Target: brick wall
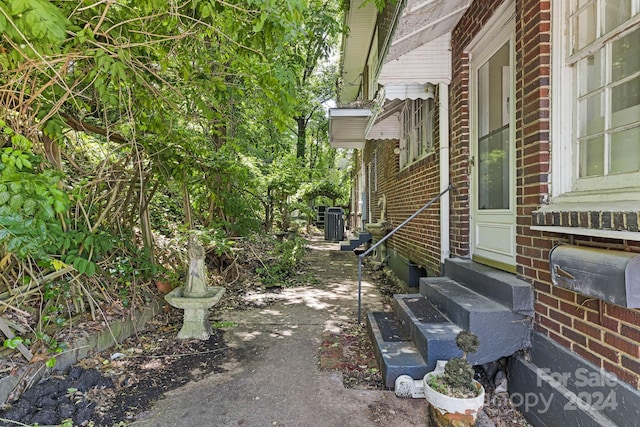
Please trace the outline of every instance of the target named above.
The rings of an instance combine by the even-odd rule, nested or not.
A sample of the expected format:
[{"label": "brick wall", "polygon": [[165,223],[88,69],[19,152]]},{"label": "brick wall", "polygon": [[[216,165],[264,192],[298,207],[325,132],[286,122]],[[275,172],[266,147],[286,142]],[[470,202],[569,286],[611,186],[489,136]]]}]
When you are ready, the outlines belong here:
[{"label": "brick wall", "polygon": [[361,159],[363,154],[361,150],[355,150],[352,160],[351,173],[351,181],[352,185],[351,194],[349,218],[348,220],[350,228],[353,230],[359,230],[361,226],[359,219],[360,212],[358,204],[358,198],[362,190],[359,185],[359,177],[361,166]]},{"label": "brick wall", "polygon": [[[548,199],[551,149],[549,135],[550,121],[551,1],[516,0],[516,124],[517,264],[517,274],[532,284],[535,291],[535,329],[636,388],[640,386],[640,311],[621,307],[557,287],[552,286],[548,263],[549,252],[556,243],[564,243],[636,252],[640,252],[640,243],[621,240],[592,238],[530,230],[531,225],[555,225],[615,230],[638,231],[638,212],[564,212],[540,214],[535,211]],[[451,256],[464,256],[469,254],[468,182],[469,128],[468,95],[469,61],[464,49],[499,5],[501,1],[476,1],[469,9],[455,30],[452,44],[454,73],[451,88],[451,178],[458,191],[452,196],[451,227]]]},{"label": "brick wall", "polygon": [[[560,288],[552,285],[548,262],[549,252],[555,244],[562,243],[636,252],[640,253],[640,242],[594,238],[530,230],[532,225],[553,225],[638,232],[639,212],[563,212],[543,213],[536,212],[549,197],[551,147],[549,134],[550,122],[551,1],[547,0],[516,0],[516,83],[516,211],[517,275],[533,285],[535,293],[535,329],[584,358],[614,374],[634,387],[640,387],[640,310],[628,309]],[[469,59],[465,49],[501,4],[499,0],[474,1],[454,31],[452,43],[453,73],[450,89],[450,177],[455,189],[451,195],[450,226],[451,256],[469,256]],[[376,158],[378,188],[370,193],[373,220],[380,218],[378,199],[384,193],[387,198],[387,219],[394,225],[398,225],[439,192],[439,161],[437,140],[435,153],[402,170],[398,166],[398,156],[393,152],[399,141],[369,142],[362,154],[366,164]],[[389,246],[434,274],[439,274],[440,254],[439,203],[409,224],[388,242]]]},{"label": "brick wall", "polygon": [[557,243],[571,243],[578,245],[632,251],[638,251],[637,246],[625,241],[588,238],[532,231],[529,227],[535,225],[585,226],[589,228],[637,231],[637,213],[603,212],[560,212],[542,215],[534,211],[547,199],[550,152],[549,139],[551,6],[549,1],[521,1],[517,9],[516,48],[518,65],[517,72],[517,97],[518,203],[518,272],[534,284],[536,299],[536,329],[562,345],[635,387],[640,386],[640,312],[624,308],[551,285],[548,263],[549,250]]},{"label": "brick wall", "polygon": [[[380,219],[380,207],[376,204],[383,193],[387,199],[387,220],[394,226],[399,225],[440,192],[439,174],[438,129],[436,128],[435,151],[404,169],[399,170],[399,156],[393,151],[400,146],[397,140],[378,141],[368,143],[364,151],[365,163],[377,158],[377,176],[378,182],[377,193],[371,190],[373,221]],[[415,218],[388,240],[386,245],[423,268],[431,275],[440,275],[440,203],[436,203]]]}]

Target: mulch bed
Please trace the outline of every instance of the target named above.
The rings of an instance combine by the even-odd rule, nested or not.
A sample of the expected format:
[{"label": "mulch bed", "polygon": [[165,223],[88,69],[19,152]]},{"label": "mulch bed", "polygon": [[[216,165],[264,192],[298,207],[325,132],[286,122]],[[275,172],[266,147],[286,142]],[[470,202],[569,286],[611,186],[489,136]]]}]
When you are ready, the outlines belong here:
[{"label": "mulch bed", "polygon": [[343,325],[343,330],[340,334],[328,333],[323,334],[318,356],[318,366],[320,370],[341,371],[343,375],[343,383],[346,388],[373,389],[384,390],[384,384],[375,359],[371,342],[364,327],[356,325]]},{"label": "mulch bed", "polygon": [[76,426],[92,423],[96,426],[111,426],[130,421],[138,414],[148,409],[165,393],[192,381],[197,381],[212,373],[222,372],[221,365],[230,352],[224,341],[222,332],[215,330],[208,341],[175,339],[182,322],[182,311],[170,310],[148,324],[147,330],[121,343],[120,347],[96,354],[84,359],[64,373],[57,373],[45,381],[30,388],[16,401],[0,412],[0,426],[29,425],[57,425],[65,423]]}]

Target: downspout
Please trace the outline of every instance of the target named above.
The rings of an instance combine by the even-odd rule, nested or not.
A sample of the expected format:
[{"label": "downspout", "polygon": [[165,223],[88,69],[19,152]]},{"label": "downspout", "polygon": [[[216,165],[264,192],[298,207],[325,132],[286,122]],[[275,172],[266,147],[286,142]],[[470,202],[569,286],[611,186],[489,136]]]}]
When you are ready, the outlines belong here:
[{"label": "downspout", "polygon": [[[449,86],[444,83],[439,83],[438,98],[439,96],[439,141],[440,145],[439,152],[440,190],[441,192],[449,187],[450,139],[449,118]],[[450,199],[449,192],[445,192],[440,201],[440,235],[441,269],[440,273],[444,276],[444,265],[445,261],[450,255]]]},{"label": "downspout", "polygon": [[367,222],[368,214],[368,206],[367,193],[368,189],[366,167],[364,159],[364,146],[361,150],[361,169],[362,185],[360,189],[361,195],[362,206],[361,219],[361,231],[365,231],[365,225],[368,221]]}]

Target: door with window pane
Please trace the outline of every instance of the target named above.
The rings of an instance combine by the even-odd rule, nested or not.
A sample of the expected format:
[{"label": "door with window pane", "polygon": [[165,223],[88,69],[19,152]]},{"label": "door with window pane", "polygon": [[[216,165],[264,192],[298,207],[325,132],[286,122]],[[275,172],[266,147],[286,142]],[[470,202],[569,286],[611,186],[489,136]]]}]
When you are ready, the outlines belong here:
[{"label": "door with window pane", "polygon": [[499,37],[493,38],[488,46],[483,46],[479,52],[472,52],[471,73],[471,92],[472,135],[471,142],[473,166],[472,171],[471,249],[474,260],[509,271],[515,271],[515,161],[513,127],[513,49],[512,32],[503,29]]}]

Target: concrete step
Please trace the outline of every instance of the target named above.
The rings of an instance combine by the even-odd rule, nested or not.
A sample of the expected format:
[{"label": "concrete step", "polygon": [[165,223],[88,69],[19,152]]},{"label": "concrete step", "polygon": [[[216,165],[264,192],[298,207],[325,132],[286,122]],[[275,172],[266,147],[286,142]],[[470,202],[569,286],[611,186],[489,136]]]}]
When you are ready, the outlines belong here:
[{"label": "concrete step", "polygon": [[445,260],[444,270],[446,276],[485,296],[506,306],[518,313],[529,316],[533,316],[534,310],[534,298],[532,285],[518,278],[513,274],[499,270],[462,258],[451,258]]},{"label": "concrete step", "polygon": [[509,381],[508,386],[512,401],[523,413],[530,423],[537,427],[564,425],[569,426],[606,427],[637,425],[640,415],[640,392],[597,366],[583,359],[540,333],[534,333],[529,359],[519,355],[510,359],[508,370]]},{"label": "concrete step", "polygon": [[437,360],[448,360],[462,355],[455,342],[455,337],[462,330],[445,316],[421,294],[395,294],[393,300],[393,311],[408,335],[414,343],[425,360],[430,371],[435,368]]},{"label": "concrete step", "polygon": [[350,251],[355,249],[359,246],[371,240],[371,234],[366,232],[360,232],[357,236],[347,241],[340,241],[340,251]]},{"label": "concrete step", "polygon": [[415,379],[423,378],[430,370],[424,359],[404,329],[400,322],[393,313],[379,312],[370,312],[367,316],[367,328],[372,340],[375,354],[386,388],[394,389],[396,378],[401,375],[409,375]]},{"label": "concrete step", "polygon": [[469,330],[478,336],[480,343],[478,351],[468,355],[468,360],[474,364],[483,364],[497,360],[502,357],[509,356],[518,351],[529,347],[532,322],[532,318],[513,312],[510,308],[474,291],[447,277],[437,277],[433,278],[421,278],[420,283],[420,294],[424,296],[442,313],[446,315],[448,319],[462,329]]}]

